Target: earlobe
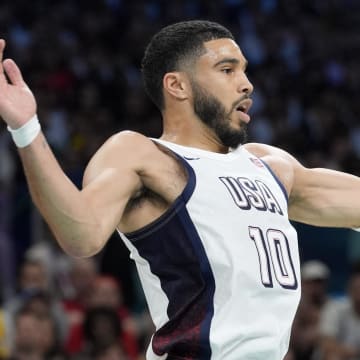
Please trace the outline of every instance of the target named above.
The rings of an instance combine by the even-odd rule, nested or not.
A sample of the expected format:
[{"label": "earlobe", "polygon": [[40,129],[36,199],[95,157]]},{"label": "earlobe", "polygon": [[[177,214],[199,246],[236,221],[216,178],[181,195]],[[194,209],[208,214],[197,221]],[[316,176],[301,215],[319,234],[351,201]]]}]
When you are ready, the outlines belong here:
[{"label": "earlobe", "polygon": [[184,80],[179,72],[171,72],[164,75],[163,82],[164,92],[167,93],[178,100],[182,101],[188,98],[187,86]]}]

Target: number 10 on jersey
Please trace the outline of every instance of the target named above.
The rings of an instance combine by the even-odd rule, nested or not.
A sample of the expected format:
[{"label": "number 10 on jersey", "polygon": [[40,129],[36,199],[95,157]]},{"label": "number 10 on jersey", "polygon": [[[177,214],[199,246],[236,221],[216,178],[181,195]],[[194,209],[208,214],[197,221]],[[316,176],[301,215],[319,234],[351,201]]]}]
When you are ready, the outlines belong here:
[{"label": "number 10 on jersey", "polygon": [[266,287],[273,287],[273,273],[278,284],[284,288],[293,290],[297,289],[298,284],[290,251],[288,240],[284,233],[275,229],[269,229],[265,232],[261,229],[257,227],[249,227],[249,237],[254,241],[258,255],[260,266],[260,274],[262,283]]}]

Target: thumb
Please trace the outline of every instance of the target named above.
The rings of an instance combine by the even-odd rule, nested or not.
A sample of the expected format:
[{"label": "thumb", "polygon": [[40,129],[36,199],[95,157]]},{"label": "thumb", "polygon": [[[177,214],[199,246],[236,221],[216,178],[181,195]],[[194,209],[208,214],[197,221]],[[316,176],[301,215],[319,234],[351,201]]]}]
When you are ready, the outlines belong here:
[{"label": "thumb", "polygon": [[9,79],[11,84],[16,85],[23,85],[25,84],[20,70],[18,66],[16,64],[12,59],[7,59],[3,61],[3,65],[5,72]]}]

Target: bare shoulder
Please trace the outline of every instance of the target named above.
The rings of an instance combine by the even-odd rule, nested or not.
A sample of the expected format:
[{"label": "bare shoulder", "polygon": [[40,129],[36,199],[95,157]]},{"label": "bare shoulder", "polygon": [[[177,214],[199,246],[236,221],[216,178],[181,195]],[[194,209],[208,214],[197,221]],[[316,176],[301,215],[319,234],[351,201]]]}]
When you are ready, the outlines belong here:
[{"label": "bare shoulder", "polygon": [[243,145],[246,150],[258,157],[261,158],[265,156],[275,156],[280,158],[280,159],[292,161],[290,160],[294,158],[290,155],[290,154],[283,150],[279,148],[270,145],[258,143],[248,143]]},{"label": "bare shoulder", "polygon": [[92,193],[97,195],[101,192],[108,194],[105,198],[107,203],[114,203],[114,199],[119,198],[115,203],[122,201],[124,205],[122,213],[118,216],[120,220],[117,226],[123,232],[131,232],[141,228],[161,216],[181,193],[186,185],[187,174],[177,159],[169,150],[159,145],[153,140],[139,133],[127,131],[123,131],[114,135],[103,144],[90,161],[84,173],[83,184],[84,189],[93,189]]},{"label": "bare shoulder", "polygon": [[156,157],[161,155],[161,152],[151,139],[139,133],[131,131],[122,131],[112,136],[101,146],[88,163],[84,175],[83,184],[85,185],[89,182],[106,168],[115,168],[115,169],[132,171],[139,173],[144,170],[143,168],[146,163],[147,159]]},{"label": "bare shoulder", "polygon": [[293,187],[295,179],[295,175],[298,170],[303,168],[301,164],[291,155],[287,152],[279,148],[272,146],[264,144],[256,143],[249,143],[244,145],[244,148],[255,156],[260,158],[269,165],[269,166],[283,184],[285,187],[289,195]]},{"label": "bare shoulder", "polygon": [[264,144],[256,143],[249,143],[244,145],[245,149],[257,157],[261,158],[263,160],[269,164],[267,165],[271,166],[289,167],[291,168],[298,165],[299,163],[294,157],[287,152],[279,148],[272,146]]}]

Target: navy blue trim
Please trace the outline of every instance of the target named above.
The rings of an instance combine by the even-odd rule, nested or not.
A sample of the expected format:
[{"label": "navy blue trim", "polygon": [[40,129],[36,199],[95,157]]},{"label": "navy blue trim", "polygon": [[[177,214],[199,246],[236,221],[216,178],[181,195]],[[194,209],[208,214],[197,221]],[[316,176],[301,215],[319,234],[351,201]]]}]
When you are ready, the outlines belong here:
[{"label": "navy blue trim", "polygon": [[286,200],[287,204],[289,203],[289,198],[286,190],[283,184],[278,177],[267,163],[261,159],[260,160],[265,166],[273,177],[278,184],[284,195]]}]

